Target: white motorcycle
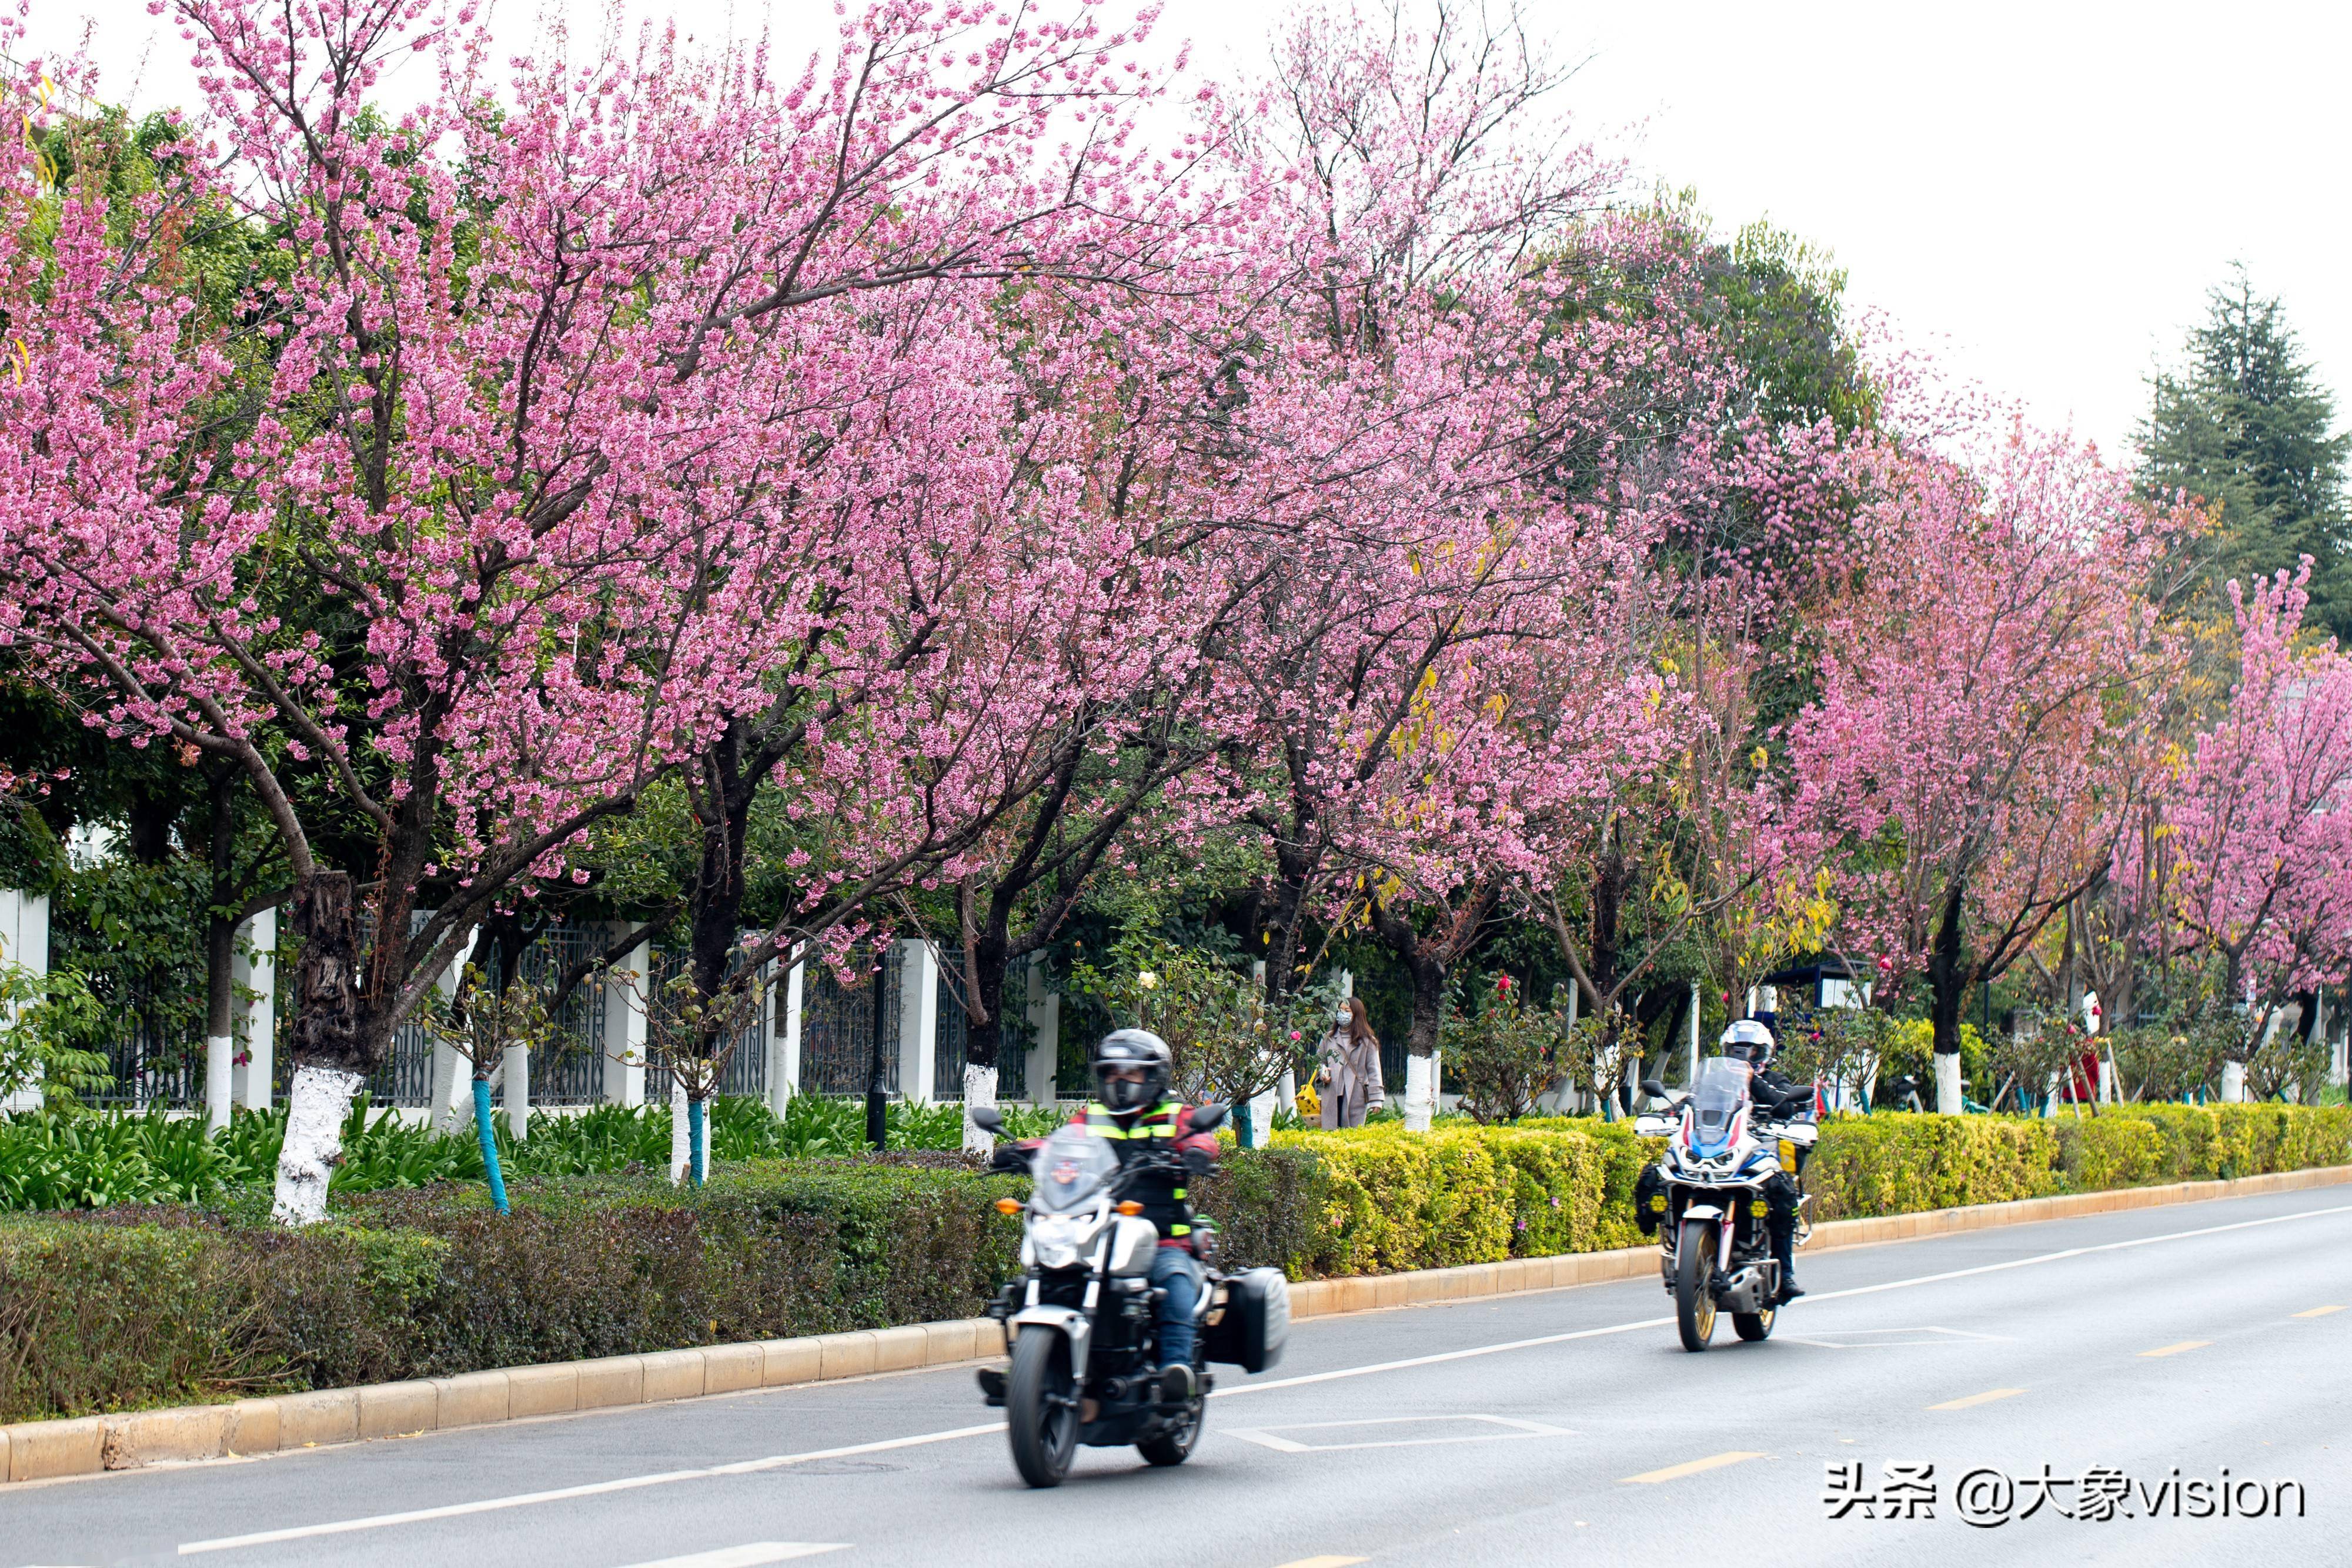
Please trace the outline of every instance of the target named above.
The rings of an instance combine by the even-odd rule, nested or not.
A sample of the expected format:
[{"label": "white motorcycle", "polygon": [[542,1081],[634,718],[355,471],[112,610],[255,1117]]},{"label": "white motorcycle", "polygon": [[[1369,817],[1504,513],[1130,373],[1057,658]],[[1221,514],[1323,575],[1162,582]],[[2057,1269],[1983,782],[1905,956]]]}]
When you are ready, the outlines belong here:
[{"label": "white motorcycle", "polygon": [[[1706,1061],[1690,1093],[1674,1100],[1654,1078],[1642,1085],[1654,1099],[1673,1100],[1664,1111],[1637,1117],[1636,1132],[1670,1140],[1657,1169],[1661,1181],[1647,1201],[1655,1207],[1665,1288],[1675,1297],[1678,1333],[1686,1351],[1704,1352],[1712,1339],[1718,1312],[1728,1312],[1741,1341],[1763,1342],[1774,1329],[1781,1267],[1771,1252],[1765,1185],[1785,1170],[1795,1180],[1802,1150],[1813,1145],[1819,1128],[1808,1112],[1768,1120],[1758,1111],[1748,1063],[1726,1056]],[[1806,1198],[1799,1195],[1797,1247],[1810,1238]]]}]

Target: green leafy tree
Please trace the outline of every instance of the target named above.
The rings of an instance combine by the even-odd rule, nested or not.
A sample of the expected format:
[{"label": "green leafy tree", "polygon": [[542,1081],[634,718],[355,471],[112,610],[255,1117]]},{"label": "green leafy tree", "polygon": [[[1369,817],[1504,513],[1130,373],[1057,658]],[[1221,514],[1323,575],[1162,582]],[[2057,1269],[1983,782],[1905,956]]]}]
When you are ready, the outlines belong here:
[{"label": "green leafy tree", "polygon": [[1481,1124],[1515,1121],[1535,1110],[1537,1098],[1549,1090],[1563,1070],[1559,1049],[1566,1031],[1566,988],[1557,988],[1549,1009],[1526,1007],[1521,987],[1507,973],[1491,977],[1481,988],[1483,1001],[1474,1015],[1457,1007],[1448,1012],[1442,1033],[1447,1067],[1461,1093],[1463,1106]]},{"label": "green leafy tree", "polygon": [[2285,319],[2279,298],[2258,296],[2242,267],[2227,283],[2210,291],[2207,319],[2189,334],[2184,365],[2154,379],[2152,409],[2137,435],[2143,457],[2142,484],[2151,494],[2187,491],[2216,510],[2217,523],[2211,584],[2294,569],[2304,554],[2314,558],[2309,622],[2324,625],[2340,639],[2352,638],[2352,520],[2345,507],[2345,465],[2352,434],[2336,432],[2334,396],[2317,380]]}]

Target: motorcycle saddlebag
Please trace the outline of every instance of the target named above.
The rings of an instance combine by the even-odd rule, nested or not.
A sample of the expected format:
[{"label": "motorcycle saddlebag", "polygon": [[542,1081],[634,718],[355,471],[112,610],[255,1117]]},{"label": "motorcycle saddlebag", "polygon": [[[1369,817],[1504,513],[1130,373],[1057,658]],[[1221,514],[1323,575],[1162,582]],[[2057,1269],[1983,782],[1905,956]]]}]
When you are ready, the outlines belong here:
[{"label": "motorcycle saddlebag", "polygon": [[1203,1350],[1208,1361],[1236,1364],[1254,1374],[1277,1364],[1286,1340],[1290,1313],[1286,1279],[1280,1269],[1259,1268],[1234,1275],[1226,1281],[1224,1304],[1217,1320],[1206,1325]]}]

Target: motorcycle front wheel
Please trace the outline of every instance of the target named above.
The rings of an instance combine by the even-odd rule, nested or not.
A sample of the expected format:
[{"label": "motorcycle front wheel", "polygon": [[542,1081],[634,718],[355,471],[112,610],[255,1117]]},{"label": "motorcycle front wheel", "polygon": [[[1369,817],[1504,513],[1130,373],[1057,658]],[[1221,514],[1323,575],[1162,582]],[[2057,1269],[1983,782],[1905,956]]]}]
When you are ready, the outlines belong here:
[{"label": "motorcycle front wheel", "polygon": [[1701,1353],[1707,1348],[1716,1325],[1717,1307],[1710,1288],[1714,1268],[1717,1239],[1713,1222],[1695,1219],[1684,1222],[1676,1247],[1675,1300],[1677,1330],[1685,1351]]},{"label": "motorcycle front wheel", "polygon": [[1071,1371],[1067,1342],[1063,1335],[1047,1328],[1024,1328],[1016,1340],[1006,1391],[1007,1428],[1015,1466],[1028,1486],[1043,1489],[1057,1486],[1067,1475],[1076,1448],[1079,1426],[1077,1389]]}]

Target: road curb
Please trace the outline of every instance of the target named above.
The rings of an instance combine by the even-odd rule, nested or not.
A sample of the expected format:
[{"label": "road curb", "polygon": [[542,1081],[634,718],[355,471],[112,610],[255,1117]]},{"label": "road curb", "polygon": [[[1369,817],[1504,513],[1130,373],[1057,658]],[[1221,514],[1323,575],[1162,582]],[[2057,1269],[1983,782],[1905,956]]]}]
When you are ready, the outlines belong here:
[{"label": "road curb", "polygon": [[[0,1426],[0,1479],[20,1482],[211,1458],[234,1458],[494,1424],[531,1416],[652,1404],[959,1364],[1004,1353],[1002,1325],[982,1318],[486,1371],[447,1377],[278,1396],[221,1404]],[[1586,1285],[1655,1274],[1658,1252],[1646,1246],[1600,1252],[1525,1259],[1387,1275],[1303,1281],[1290,1287],[1292,1316],[1304,1319]],[[1878,1244],[2053,1219],[2352,1183],[2352,1165],[2230,1179],[2131,1188],[1824,1223],[1815,1228],[1807,1250]]]}]

